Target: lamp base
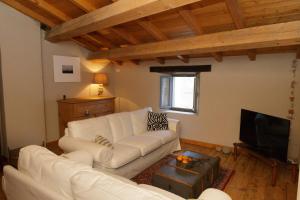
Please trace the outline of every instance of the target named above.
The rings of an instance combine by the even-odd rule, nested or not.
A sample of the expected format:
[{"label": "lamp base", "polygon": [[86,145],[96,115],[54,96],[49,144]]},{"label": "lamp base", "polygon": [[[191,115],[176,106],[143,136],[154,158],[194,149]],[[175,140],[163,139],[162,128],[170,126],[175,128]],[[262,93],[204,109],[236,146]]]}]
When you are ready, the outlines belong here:
[{"label": "lamp base", "polygon": [[102,87],[100,86],[99,85],[98,92],[98,96],[101,96],[103,93],[104,92]]}]

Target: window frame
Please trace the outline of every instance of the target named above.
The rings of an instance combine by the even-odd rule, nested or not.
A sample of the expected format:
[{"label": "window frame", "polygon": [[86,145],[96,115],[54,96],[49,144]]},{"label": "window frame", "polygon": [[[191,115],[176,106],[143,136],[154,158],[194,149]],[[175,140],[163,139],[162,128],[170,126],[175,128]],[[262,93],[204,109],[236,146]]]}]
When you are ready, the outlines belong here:
[{"label": "window frame", "polygon": [[[166,75],[160,76],[160,109],[167,110],[183,112],[196,113],[198,112],[198,108],[199,90],[199,86],[200,80],[199,73],[195,73],[197,74],[176,74]],[[195,77],[194,84],[193,104],[193,108],[191,109],[175,107],[173,107],[173,78],[176,77]],[[163,79],[169,79],[169,97],[168,102],[169,102],[168,106],[163,106],[162,103],[162,87],[163,87],[162,83]]]}]

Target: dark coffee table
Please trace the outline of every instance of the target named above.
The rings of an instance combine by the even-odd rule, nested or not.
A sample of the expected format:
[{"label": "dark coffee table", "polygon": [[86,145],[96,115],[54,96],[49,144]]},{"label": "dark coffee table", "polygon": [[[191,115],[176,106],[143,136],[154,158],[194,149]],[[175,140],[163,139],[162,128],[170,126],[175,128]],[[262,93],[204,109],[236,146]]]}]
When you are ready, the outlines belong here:
[{"label": "dark coffee table", "polygon": [[[219,172],[220,158],[218,157],[212,157],[202,154],[194,152],[182,150],[183,151],[178,152],[164,165],[155,173],[152,179],[152,185],[171,192],[180,196],[184,198],[196,198],[206,189],[212,186],[212,185],[218,176]],[[177,154],[185,155],[196,159],[193,165],[188,168],[184,168],[184,166],[177,165],[176,156]]]}]

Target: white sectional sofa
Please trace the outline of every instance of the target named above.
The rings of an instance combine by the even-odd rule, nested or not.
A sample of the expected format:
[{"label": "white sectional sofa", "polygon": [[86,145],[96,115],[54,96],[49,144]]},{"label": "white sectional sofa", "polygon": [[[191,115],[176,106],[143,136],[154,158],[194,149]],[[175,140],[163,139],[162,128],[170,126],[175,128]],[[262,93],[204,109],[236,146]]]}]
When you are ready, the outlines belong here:
[{"label": "white sectional sofa", "polygon": [[[4,175],[2,179],[2,184],[3,190],[8,200],[98,200],[185,200],[176,195],[149,185],[139,185],[125,178],[116,175],[112,175],[94,170],[91,166],[88,157],[92,160],[92,155],[86,152],[82,152],[76,155],[66,155],[69,159],[55,154],[42,147],[32,145],[21,149],[18,164],[18,170],[10,166],[4,166]],[[199,200],[232,200],[225,192],[214,189],[208,189],[200,195]]]},{"label": "white sectional sofa", "polygon": [[[169,130],[159,131],[147,132],[147,115],[151,108],[146,108],[130,112],[116,113],[104,116],[88,119],[70,122],[65,132],[65,136],[59,140],[59,145],[66,153],[79,150],[85,150],[93,155],[94,162],[93,167],[99,170],[102,170],[129,178],[133,177],[148,167],[167,155],[175,151],[180,149],[179,136],[179,121],[174,119],[168,119],[169,125]],[[94,142],[96,135],[101,135],[110,141],[113,145],[113,149],[105,147]]]}]

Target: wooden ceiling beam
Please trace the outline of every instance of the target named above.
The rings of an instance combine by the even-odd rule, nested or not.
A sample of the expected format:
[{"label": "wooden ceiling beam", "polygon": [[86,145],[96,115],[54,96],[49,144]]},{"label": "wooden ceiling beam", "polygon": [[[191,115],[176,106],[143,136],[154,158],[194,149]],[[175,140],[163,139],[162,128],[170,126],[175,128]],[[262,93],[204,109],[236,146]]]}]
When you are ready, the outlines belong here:
[{"label": "wooden ceiling beam", "polygon": [[99,33],[97,31],[98,36],[97,34],[97,37],[93,35],[89,34],[84,35],[80,36],[83,37],[87,38],[92,41],[98,44],[99,45],[104,46],[102,47],[109,49],[118,47],[110,41],[104,37]]},{"label": "wooden ceiling beam", "polygon": [[195,18],[190,11],[191,10],[186,10],[186,9],[184,10],[182,9],[178,11],[179,13],[182,18],[186,23],[195,33],[200,35],[204,33],[204,32],[201,26],[200,26]]},{"label": "wooden ceiling beam", "polygon": [[[157,40],[167,40],[168,38],[154,25],[149,21],[143,20],[137,20],[138,24],[142,27],[149,33]],[[131,44],[140,44],[141,42],[126,31],[124,29],[116,28],[112,28],[108,30],[110,30],[116,34],[120,37],[124,39]],[[82,9],[82,10],[86,12],[90,12],[96,10],[97,8],[85,0],[68,0],[70,1],[75,5]],[[109,48],[113,48],[116,46],[112,46],[108,44],[105,45],[111,47]],[[112,0],[112,2],[116,2],[118,0]],[[133,61],[133,63],[138,63],[134,61]]]},{"label": "wooden ceiling beam", "polygon": [[[44,0],[27,0],[30,2],[34,5],[40,8],[57,18],[64,22],[72,19],[71,17],[67,15],[63,12],[55,7]],[[96,38],[90,35],[85,35],[84,38],[92,41],[99,45],[111,48],[115,46],[109,42],[109,41],[104,38]],[[53,27],[56,25],[54,24],[53,24],[49,27]],[[78,43],[82,44],[82,42],[75,42]],[[50,26],[47,24],[46,24],[46,25]],[[89,49],[91,49],[90,47]],[[94,49],[93,47],[92,49]]]},{"label": "wooden ceiling beam", "polygon": [[228,51],[244,50],[260,48],[274,47],[294,45],[300,45],[300,21],[294,21],[290,22],[268,25],[260,26],[242,29],[228,31],[185,38],[164,41],[138,45],[125,47],[126,48],[118,48],[103,52],[94,53],[90,54],[89,59],[105,58],[108,59],[137,59],[161,57],[169,56],[186,55],[206,53]]},{"label": "wooden ceiling beam", "polygon": [[124,29],[119,27],[112,27],[114,28],[110,28],[109,30],[116,34],[120,37],[122,38],[131,44],[140,44],[141,42],[136,38],[129,33]]},{"label": "wooden ceiling beam", "polygon": [[163,65],[164,63],[165,65],[165,58],[161,57],[157,57],[156,59],[158,63]]},{"label": "wooden ceiling beam", "polygon": [[76,6],[83,10],[83,11],[87,12],[87,13],[92,11],[96,9],[94,5],[92,5],[89,1],[85,0],[68,0]]},{"label": "wooden ceiling beam", "polygon": [[177,55],[177,58],[183,62],[185,63],[189,63],[189,56],[185,55]]},{"label": "wooden ceiling beam", "polygon": [[[228,10],[237,29],[241,29],[246,28],[245,21],[242,11],[239,5],[237,0],[226,0],[226,5]],[[249,58],[251,61],[255,61],[256,59],[256,54],[255,50],[249,50],[247,53]]]},{"label": "wooden ceiling beam", "polygon": [[[185,9],[181,9],[180,11],[179,9],[179,14],[185,22],[191,29],[192,30],[198,35],[200,35],[204,34],[204,32],[202,28],[199,24],[195,18],[195,17],[191,12],[190,10]],[[223,58],[222,59],[222,54],[218,53],[212,53],[212,55],[218,62],[222,62]]]},{"label": "wooden ceiling beam", "polygon": [[99,51],[99,48],[93,45],[86,43],[88,42],[84,40],[88,39],[84,36],[88,36],[87,35],[78,37],[72,39],[72,41],[81,46],[93,52],[98,51]]},{"label": "wooden ceiling beam", "polygon": [[226,4],[229,12],[237,29],[240,29],[245,28],[245,22],[244,17],[242,13],[242,11],[237,1],[238,0],[226,0]]},{"label": "wooden ceiling beam", "polygon": [[223,57],[222,53],[218,52],[214,52],[216,53],[212,53],[213,56],[217,62],[222,62],[223,61]]},{"label": "wooden ceiling beam", "polygon": [[51,4],[50,4],[44,0],[27,0],[36,6],[44,10],[52,15],[57,18],[64,22],[73,19],[67,15],[63,12],[58,9]]},{"label": "wooden ceiling beam", "polygon": [[[147,31],[152,37],[158,41],[161,41],[168,40],[168,37],[155,26],[151,21],[147,20],[138,20],[137,23]],[[157,60],[160,64],[165,64],[165,58],[160,57],[155,59]]]},{"label": "wooden ceiling beam", "polygon": [[[68,0],[70,1],[76,6],[80,8],[87,13],[90,12],[91,12],[97,9],[94,5],[90,4],[88,1],[84,0]],[[99,41],[100,39],[102,43],[106,46],[110,48],[114,48],[117,46],[115,45],[105,38],[103,37],[101,37],[101,40],[99,37]],[[116,30],[115,31],[119,33],[118,36],[120,33],[120,31]],[[103,35],[98,31],[96,32],[101,35]],[[123,36],[122,37],[123,39]]]},{"label": "wooden ceiling beam", "polygon": [[88,13],[75,19],[70,20],[62,24],[55,27],[50,31],[48,32],[47,39],[54,42],[62,40],[66,40],[72,37],[81,35],[98,30],[107,28],[124,23],[135,20],[143,18],[148,16],[166,11],[197,2],[201,2],[203,0],[149,0],[145,1],[127,0],[121,0]]},{"label": "wooden ceiling beam", "polygon": [[168,38],[165,34],[160,31],[151,21],[147,20],[138,20],[137,23],[143,28],[152,36],[157,40],[160,41],[167,40]]}]

